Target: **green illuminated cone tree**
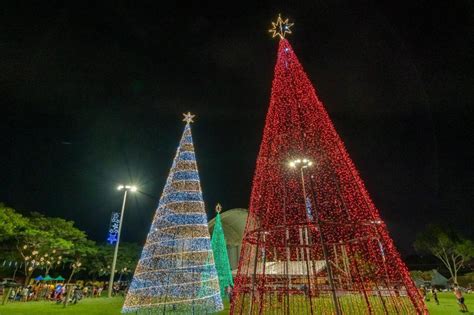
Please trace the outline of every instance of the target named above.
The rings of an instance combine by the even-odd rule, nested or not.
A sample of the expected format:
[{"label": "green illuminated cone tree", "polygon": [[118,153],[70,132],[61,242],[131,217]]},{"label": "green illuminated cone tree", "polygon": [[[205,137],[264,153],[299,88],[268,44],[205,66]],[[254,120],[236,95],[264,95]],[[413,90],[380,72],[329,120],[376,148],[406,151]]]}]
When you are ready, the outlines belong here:
[{"label": "green illuminated cone tree", "polygon": [[227,251],[225,238],[223,230],[220,216],[221,208],[220,204],[217,204],[216,209],[217,214],[215,219],[215,223],[211,243],[214,255],[215,265],[217,270],[219,281],[221,297],[224,298],[226,293],[225,290],[228,287],[234,285]]}]

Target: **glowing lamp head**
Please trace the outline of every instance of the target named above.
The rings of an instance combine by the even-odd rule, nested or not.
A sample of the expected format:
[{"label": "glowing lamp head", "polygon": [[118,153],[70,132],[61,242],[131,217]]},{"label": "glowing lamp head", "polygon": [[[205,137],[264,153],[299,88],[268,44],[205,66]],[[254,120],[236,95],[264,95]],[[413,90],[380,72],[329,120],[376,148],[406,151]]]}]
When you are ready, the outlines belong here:
[{"label": "glowing lamp head", "polygon": [[313,165],[313,162],[310,160],[306,158],[300,158],[292,160],[288,163],[289,167],[294,168],[298,167],[299,168],[305,168],[309,167]]},{"label": "glowing lamp head", "polygon": [[117,188],[117,190],[122,191],[120,190],[124,190],[124,189],[128,191],[135,192],[138,190],[137,186],[131,185],[119,185]]}]

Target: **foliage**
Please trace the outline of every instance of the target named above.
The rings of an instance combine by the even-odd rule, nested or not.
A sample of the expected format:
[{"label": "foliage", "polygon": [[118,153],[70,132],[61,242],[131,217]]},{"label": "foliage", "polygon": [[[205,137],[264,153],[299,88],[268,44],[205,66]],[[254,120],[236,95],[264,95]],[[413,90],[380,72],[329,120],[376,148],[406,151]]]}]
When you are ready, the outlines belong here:
[{"label": "foliage", "polygon": [[45,217],[44,215],[34,212],[31,215],[30,222],[32,227],[41,231],[45,231],[49,233],[53,236],[52,240],[56,245],[57,247],[62,248],[69,249],[73,247],[74,242],[82,240],[86,238],[86,233],[82,231],[75,227],[73,221],[67,221],[61,218],[51,217]]},{"label": "foliage", "polygon": [[474,287],[474,272],[470,272],[470,273],[463,274],[462,276],[458,276],[458,284],[463,287],[467,287],[472,288]]},{"label": "foliage", "polygon": [[97,254],[98,250],[93,241],[89,240],[84,237],[76,241],[71,249],[68,251],[69,259],[67,259],[71,261],[71,272],[69,277],[66,283],[69,283],[75,273],[80,270],[85,268],[84,267],[83,261],[89,257],[93,257]]},{"label": "foliage", "polygon": [[13,237],[25,228],[28,222],[28,220],[20,214],[13,209],[6,206],[2,203],[0,203],[0,241],[3,241]]},{"label": "foliage", "polygon": [[[87,239],[86,233],[75,227],[73,221],[68,221],[62,218],[48,217],[34,211],[30,216],[23,216],[11,208],[7,207],[2,204],[0,207],[0,233],[1,249],[0,258],[11,261],[16,261],[20,260],[27,283],[37,269],[43,269],[46,275],[49,271],[65,263],[71,263],[71,267],[86,256],[94,254],[96,251],[94,242]],[[77,268],[72,267],[74,273]]]},{"label": "foliage", "polygon": [[[89,274],[93,277],[99,277],[107,275],[110,275],[110,266],[113,258],[114,250],[114,246],[106,244],[97,245],[97,252],[100,254],[90,256],[86,263],[86,268]],[[139,258],[141,250],[141,247],[134,243],[120,242],[116,267],[116,272],[123,274],[129,274],[133,272]]]},{"label": "foliage", "polygon": [[[96,245],[94,241],[88,239],[86,233],[74,226],[74,222],[55,217],[48,217],[36,212],[32,213],[28,216],[24,216],[12,209],[0,203],[0,259],[8,262],[15,261],[17,268],[21,266],[27,283],[37,269],[46,275],[52,270],[64,265],[70,268],[69,282],[77,272],[83,270],[94,277],[110,274],[110,264],[112,260],[114,247],[109,245]],[[141,251],[141,247],[133,243],[120,243],[116,271],[123,275],[133,273]]]},{"label": "foliage", "polygon": [[17,234],[15,237],[17,241],[17,249],[24,262],[24,272],[26,277],[25,282],[27,283],[35,270],[39,268],[45,269],[48,273],[54,262],[59,265],[63,259],[63,256],[70,255],[74,256],[78,249],[87,239],[86,233],[76,228],[73,221],[67,221],[61,218],[55,218],[47,217],[39,213],[34,212],[28,219],[28,223],[23,231]]},{"label": "foliage", "polygon": [[427,271],[413,270],[414,271],[410,271],[410,274],[413,279],[421,279],[425,281],[430,281],[432,277],[432,275],[431,271]]},{"label": "foliage", "polygon": [[418,234],[414,246],[417,251],[421,253],[428,253],[433,255],[439,259],[449,271],[451,278],[454,282],[457,282],[458,272],[464,265],[466,262],[474,257],[474,245],[472,241],[464,238],[455,231],[454,230],[437,225],[429,225],[424,231]]}]

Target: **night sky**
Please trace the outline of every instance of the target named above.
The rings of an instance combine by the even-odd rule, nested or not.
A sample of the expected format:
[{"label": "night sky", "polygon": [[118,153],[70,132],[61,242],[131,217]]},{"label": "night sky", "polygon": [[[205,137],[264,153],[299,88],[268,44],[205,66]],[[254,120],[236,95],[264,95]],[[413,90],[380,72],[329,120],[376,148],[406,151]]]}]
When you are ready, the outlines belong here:
[{"label": "night sky", "polygon": [[124,241],[144,242],[184,125],[181,113],[189,110],[198,116],[192,127],[203,192],[210,219],[214,216],[213,207],[218,200],[225,209],[248,206],[252,178],[268,105],[277,47],[267,30],[279,12],[295,22],[290,42],[313,83],[398,246],[406,253],[411,251],[416,232],[429,222],[442,222],[458,228],[468,236],[473,237],[474,169],[473,111],[474,89],[474,1],[392,1],[387,4],[371,1],[270,1],[200,3],[186,6],[156,1],[97,4],[103,1],[35,1],[23,6],[16,0],[0,10],[0,102],[2,108],[0,174],[0,200],[24,213],[36,211],[73,220],[95,240],[105,241],[111,212],[120,209],[122,195],[115,189],[118,183],[136,183],[141,189],[127,204],[123,236]]}]

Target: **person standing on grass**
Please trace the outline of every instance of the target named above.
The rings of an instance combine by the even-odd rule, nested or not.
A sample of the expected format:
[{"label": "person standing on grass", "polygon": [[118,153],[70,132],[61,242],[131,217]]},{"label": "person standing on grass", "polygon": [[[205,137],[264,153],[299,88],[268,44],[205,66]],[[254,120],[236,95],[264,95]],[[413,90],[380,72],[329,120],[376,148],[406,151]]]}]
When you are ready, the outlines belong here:
[{"label": "person standing on grass", "polygon": [[97,291],[97,296],[100,297],[101,297],[103,289],[103,288],[104,287],[100,286]]},{"label": "person standing on grass", "polygon": [[88,296],[88,289],[87,284],[86,286],[84,286],[83,291],[83,295],[86,299]]},{"label": "person standing on grass", "polygon": [[233,287],[232,285],[231,285],[229,285],[226,289],[229,300],[229,303],[232,304]]},{"label": "person standing on grass", "polygon": [[21,293],[21,300],[26,302],[27,300],[28,302],[29,291],[28,287],[25,286],[22,290]]},{"label": "person standing on grass", "polygon": [[433,287],[432,290],[432,296],[435,301],[438,306],[439,304],[439,302],[437,294],[437,289]]},{"label": "person standing on grass", "polygon": [[422,295],[424,301],[427,301],[427,291],[424,285],[422,285],[419,290],[421,295]]},{"label": "person standing on grass", "polygon": [[468,309],[464,302],[464,298],[462,292],[457,283],[454,284],[453,292],[456,297],[457,300],[462,312],[468,312]]}]

